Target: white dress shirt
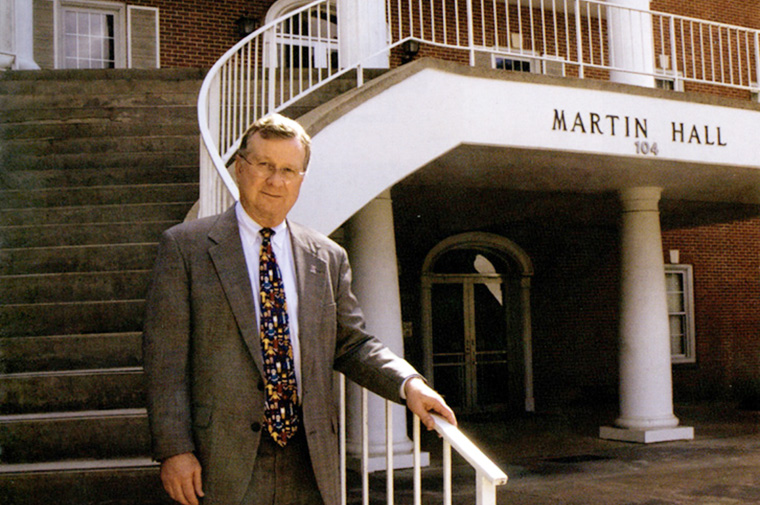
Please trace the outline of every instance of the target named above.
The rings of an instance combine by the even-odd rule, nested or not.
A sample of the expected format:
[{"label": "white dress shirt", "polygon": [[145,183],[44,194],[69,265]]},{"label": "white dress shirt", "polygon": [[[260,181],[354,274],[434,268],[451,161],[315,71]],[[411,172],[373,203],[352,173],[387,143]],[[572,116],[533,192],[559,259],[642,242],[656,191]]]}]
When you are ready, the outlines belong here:
[{"label": "white dress shirt", "polygon": [[[271,239],[273,249],[283,280],[287,307],[289,334],[294,357],[297,385],[300,399],[302,397],[300,348],[298,336],[298,294],[297,290],[295,266],[290,235],[286,221],[273,228],[275,232]],[[235,208],[239,227],[240,235],[249,275],[256,312],[257,328],[260,328],[260,288],[259,273],[260,251],[262,240],[260,231],[263,227],[254,221],[245,211],[238,200]]]}]

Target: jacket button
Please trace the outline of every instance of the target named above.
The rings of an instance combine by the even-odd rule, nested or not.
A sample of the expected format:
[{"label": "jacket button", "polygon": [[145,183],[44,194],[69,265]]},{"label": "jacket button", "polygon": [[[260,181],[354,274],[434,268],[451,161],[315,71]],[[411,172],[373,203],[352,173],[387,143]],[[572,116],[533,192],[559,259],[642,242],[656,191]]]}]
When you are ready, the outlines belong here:
[{"label": "jacket button", "polygon": [[251,430],[254,432],[259,432],[261,429],[261,425],[259,422],[255,422],[251,424]]},{"label": "jacket button", "polygon": [[265,387],[264,386],[264,382],[261,380],[259,380],[257,386],[258,390],[260,391],[264,391]]}]

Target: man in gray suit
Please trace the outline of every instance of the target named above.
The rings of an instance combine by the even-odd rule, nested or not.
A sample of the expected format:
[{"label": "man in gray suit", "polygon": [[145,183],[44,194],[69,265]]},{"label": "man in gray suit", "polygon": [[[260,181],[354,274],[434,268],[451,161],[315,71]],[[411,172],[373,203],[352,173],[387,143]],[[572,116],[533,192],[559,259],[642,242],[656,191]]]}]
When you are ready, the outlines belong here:
[{"label": "man in gray suit", "polygon": [[256,122],[246,134],[234,162],[241,201],[221,215],[177,225],[163,234],[148,299],[144,335],[144,361],[148,384],[148,407],[155,458],[161,462],[161,480],[171,497],[182,504],[235,505],[338,504],[339,490],[336,393],[333,388],[333,369],[387,399],[404,402],[430,430],[434,426],[429,412],[436,412],[455,424],[455,414],[408,363],[388,350],[380,341],[365,332],[363,317],[351,289],[351,273],[345,251],[326,237],[285,219],[298,197],[310,154],[310,139],[298,123],[275,114]]}]

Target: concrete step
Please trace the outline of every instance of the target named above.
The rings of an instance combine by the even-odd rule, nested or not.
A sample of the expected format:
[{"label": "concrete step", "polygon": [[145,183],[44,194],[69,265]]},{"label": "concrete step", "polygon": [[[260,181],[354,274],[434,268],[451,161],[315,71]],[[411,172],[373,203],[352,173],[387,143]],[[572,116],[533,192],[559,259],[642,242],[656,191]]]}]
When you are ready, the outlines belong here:
[{"label": "concrete step", "polygon": [[96,121],[92,119],[62,122],[56,120],[16,123],[0,123],[0,139],[7,141],[34,140],[52,141],[56,140],[76,138],[131,137],[142,135],[157,136],[197,136],[199,132],[197,121],[194,114],[182,121],[177,120],[167,122],[163,115],[157,113],[154,120],[149,122],[132,122]]},{"label": "concrete step", "polygon": [[85,334],[41,336],[18,336],[14,335],[0,338],[0,373],[23,373],[137,367],[142,365],[142,335],[139,331],[123,333]]},{"label": "concrete step", "polygon": [[62,82],[60,86],[62,89],[55,92],[27,94],[23,93],[11,94],[0,94],[0,106],[4,111],[25,110],[47,110],[53,118],[53,110],[61,108],[68,109],[76,107],[87,109],[92,108],[104,108],[108,109],[148,107],[157,108],[176,106],[187,106],[197,100],[197,89],[187,89],[183,92],[162,93],[162,89],[170,88],[171,83],[157,83],[148,81],[137,86],[133,85],[126,92],[118,91],[127,86],[104,86],[100,89],[88,91],[84,90],[76,91],[70,90],[78,84],[74,82]]},{"label": "concrete step", "polygon": [[199,194],[198,183],[193,182],[173,184],[151,184],[106,186],[58,187],[41,189],[13,190],[0,191],[0,209],[17,209],[47,207],[72,207],[90,205],[128,205],[162,203],[193,202],[197,201]]},{"label": "concrete step", "polygon": [[152,267],[155,260],[157,249],[157,242],[128,244],[80,246],[76,247],[68,246],[62,246],[31,248],[0,249],[0,275],[23,275],[33,273],[43,274],[49,273],[115,271],[128,270],[140,270]]},{"label": "concrete step", "polygon": [[75,224],[34,225],[24,226],[0,226],[0,248],[34,248],[54,246],[72,246],[156,242],[163,231],[176,224],[182,220],[169,221],[145,222]]},{"label": "concrete step", "polygon": [[56,412],[143,408],[145,404],[144,377],[142,367],[125,368],[21,373],[0,375],[0,415],[33,414]]},{"label": "concrete step", "polygon": [[161,485],[158,465],[146,457],[140,458],[101,460],[90,460],[82,459],[48,463],[9,465],[0,465],[0,503],[11,505],[48,505],[52,504],[91,505],[101,504],[116,505],[177,505],[166,494]]},{"label": "concrete step", "polygon": [[103,459],[138,457],[150,454],[150,436],[146,409],[117,409],[115,410],[66,412],[58,412],[43,414],[28,414],[0,416],[0,446],[2,450],[0,457],[0,464],[23,464],[56,461],[76,458]]},{"label": "concrete step", "polygon": [[166,167],[175,167],[198,166],[197,161],[199,157],[198,139],[180,146],[168,144],[161,149],[149,150],[142,149],[128,150],[111,150],[105,149],[101,152],[87,152],[75,151],[50,154],[43,151],[36,154],[28,154],[16,151],[5,151],[1,159],[5,168],[10,172],[17,170],[48,170],[52,168],[60,170],[91,168],[107,169],[118,168],[153,168],[158,171],[166,171]]},{"label": "concrete step", "polygon": [[17,304],[0,306],[0,337],[56,335],[67,334],[110,333],[133,332],[141,331],[144,313],[144,300],[123,300],[84,302]]},{"label": "concrete step", "polygon": [[140,162],[144,165],[76,168],[78,167],[45,168],[35,162],[36,168],[25,168],[0,172],[0,190],[21,190],[50,189],[66,187],[76,187],[124,186],[133,185],[137,180],[142,184],[179,184],[198,183],[199,177],[198,162],[192,163],[186,155],[179,156],[157,156],[153,158],[156,164],[149,164],[151,157],[135,156],[135,163]]},{"label": "concrete step", "polygon": [[162,124],[172,122],[190,123],[197,122],[197,110],[194,104],[166,106],[160,108],[154,107],[124,108],[90,108],[72,107],[20,109],[5,111],[0,116],[0,125],[24,125],[49,124],[53,125],[87,123],[100,123],[109,125],[136,124],[147,124],[150,120]]},{"label": "concrete step", "polygon": [[0,276],[0,305],[88,301],[103,301],[125,299],[141,299],[145,296],[151,273],[150,269],[107,272],[69,272],[53,274],[33,274],[9,276]]},{"label": "concrete step", "polygon": [[118,93],[129,93],[146,83],[148,87],[166,86],[161,90],[167,94],[199,88],[207,70],[198,68],[174,68],[172,69],[78,69],[43,70],[17,70],[0,74],[0,94],[53,94],[57,92],[74,93],[94,93],[107,87]]},{"label": "concrete step", "polygon": [[9,140],[4,141],[8,154],[7,158],[16,158],[22,153],[28,159],[39,156],[52,157],[69,154],[89,154],[99,157],[106,153],[112,156],[116,154],[190,152],[198,149],[199,139],[197,135],[164,135],[109,136],[97,137],[49,138],[44,138]]},{"label": "concrete step", "polygon": [[188,212],[195,202],[194,200],[174,203],[120,204],[114,205],[89,205],[65,207],[49,207],[0,209],[0,227],[9,226],[31,226],[49,224],[76,224],[119,222],[183,221]]}]

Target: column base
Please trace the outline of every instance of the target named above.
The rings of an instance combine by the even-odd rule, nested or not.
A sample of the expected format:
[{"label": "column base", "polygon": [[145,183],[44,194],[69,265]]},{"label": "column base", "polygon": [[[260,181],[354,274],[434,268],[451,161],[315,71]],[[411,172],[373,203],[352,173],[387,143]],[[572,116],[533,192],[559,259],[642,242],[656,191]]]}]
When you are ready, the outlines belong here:
[{"label": "column base", "polygon": [[[414,453],[394,453],[393,458],[393,462],[394,470],[406,469],[414,467]],[[387,469],[387,465],[386,454],[369,455],[368,468],[369,472],[382,471]],[[351,454],[347,454],[347,460],[346,464],[348,469],[361,473],[362,469],[362,464],[361,457]],[[420,452],[420,461],[421,467],[426,467],[430,465],[429,452]]]},{"label": "column base", "polygon": [[604,439],[640,443],[644,444],[680,440],[694,440],[694,427],[679,427],[652,429],[627,429],[612,427],[600,427],[599,436]]}]

